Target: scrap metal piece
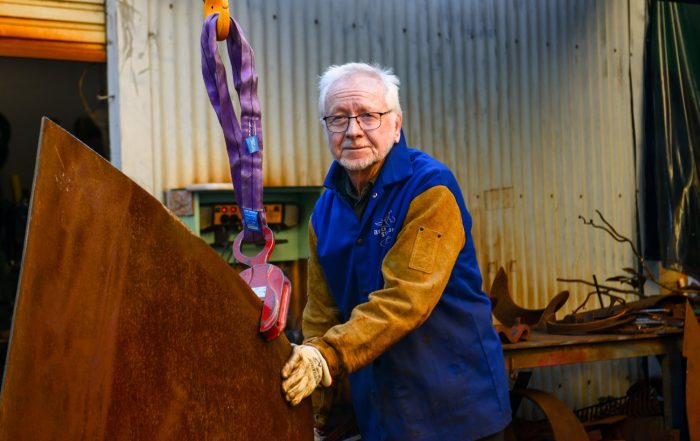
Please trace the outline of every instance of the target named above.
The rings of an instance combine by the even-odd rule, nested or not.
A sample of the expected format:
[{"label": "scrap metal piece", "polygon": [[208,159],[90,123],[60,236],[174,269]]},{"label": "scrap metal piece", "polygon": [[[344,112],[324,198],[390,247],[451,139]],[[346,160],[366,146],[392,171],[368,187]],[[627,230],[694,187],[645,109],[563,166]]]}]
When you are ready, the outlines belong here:
[{"label": "scrap metal piece", "polygon": [[551,321],[556,319],[556,312],[562,308],[567,301],[569,297],[569,291],[562,291],[552,298],[545,308],[541,316],[539,321],[534,325],[533,329],[540,331],[547,331],[547,322]]},{"label": "scrap metal piece", "polygon": [[[583,305],[579,306],[576,310],[559,321],[553,320],[546,320],[547,332],[554,334],[561,334],[576,335],[600,332],[635,333],[645,332],[644,327],[635,323],[642,323],[642,318],[651,318],[655,313],[648,312],[660,308],[668,308],[671,314],[673,306],[686,299],[684,295],[670,294],[653,296],[636,301],[622,304],[612,304],[606,307],[583,312],[577,312]],[[651,331],[659,332],[670,327],[665,325]]]},{"label": "scrap metal piece", "polygon": [[293,408],[286,404],[281,394],[280,371],[292,349],[284,336],[267,343],[258,333],[262,302],[219,255],[144,190],[51,121],[44,118],[21,277],[0,405],[0,440],[197,440],[208,439],[245,440],[313,440],[313,422],[310,399]]},{"label": "scrap metal piece", "polygon": [[555,441],[588,441],[589,438],[582,424],[576,417],[574,413],[561,401],[552,395],[543,391],[534,389],[525,389],[523,390],[514,390],[513,394],[520,397],[526,398],[533,402],[544,414],[552,431],[552,434]]},{"label": "scrap metal piece", "polygon": [[700,398],[700,325],[694,311],[691,303],[687,301],[685,311],[685,318],[683,344],[682,354],[687,358],[686,389],[686,411],[690,440],[695,441],[700,440]]},{"label": "scrap metal piece", "polygon": [[521,323],[526,324],[534,324],[538,322],[545,309],[525,309],[516,304],[512,299],[508,286],[508,279],[505,271],[502,266],[498,271],[493,281],[490,291],[490,296],[493,300],[493,315],[504,325],[510,327],[514,326],[519,318]]},{"label": "scrap metal piece", "polygon": [[508,327],[511,327],[517,324],[535,325],[535,328],[539,329],[544,327],[545,320],[550,319],[566,302],[569,295],[569,291],[564,291],[557,294],[544,309],[530,309],[522,308],[513,301],[508,286],[508,279],[505,270],[501,266],[495,277],[490,290],[490,297],[492,301],[493,308],[492,313],[500,323]]},{"label": "scrap metal piece", "polygon": [[505,344],[510,344],[519,342],[529,340],[530,334],[530,328],[528,325],[516,324],[515,326],[509,327],[501,325],[496,325],[495,327],[498,334],[501,342]]},{"label": "scrap metal piece", "polygon": [[599,319],[593,319],[581,322],[577,322],[568,315],[569,321],[547,321],[547,332],[554,334],[575,335],[609,331],[632,321],[636,318],[630,314],[628,310],[623,310],[615,314]]}]

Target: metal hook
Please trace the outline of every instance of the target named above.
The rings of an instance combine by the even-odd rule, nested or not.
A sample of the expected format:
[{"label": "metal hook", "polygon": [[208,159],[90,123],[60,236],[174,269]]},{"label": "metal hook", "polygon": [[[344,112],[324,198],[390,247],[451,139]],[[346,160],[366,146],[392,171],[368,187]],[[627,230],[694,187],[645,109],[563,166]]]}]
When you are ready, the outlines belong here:
[{"label": "metal hook", "polygon": [[204,0],[204,14],[205,18],[213,14],[218,13],[219,15],[217,22],[217,40],[220,41],[225,40],[228,36],[230,28],[230,17],[228,0]]}]

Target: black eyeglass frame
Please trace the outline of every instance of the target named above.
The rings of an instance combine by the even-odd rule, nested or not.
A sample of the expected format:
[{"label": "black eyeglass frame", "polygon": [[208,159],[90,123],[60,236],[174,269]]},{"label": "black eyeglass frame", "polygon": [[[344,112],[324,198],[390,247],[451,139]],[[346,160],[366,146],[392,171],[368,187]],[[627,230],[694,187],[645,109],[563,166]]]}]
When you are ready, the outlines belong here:
[{"label": "black eyeglass frame", "polygon": [[[327,130],[332,133],[343,133],[347,131],[349,127],[351,119],[355,119],[360,128],[365,131],[370,130],[375,130],[381,127],[382,121],[382,117],[387,114],[393,111],[393,109],[390,109],[384,112],[364,112],[360,114],[353,116],[337,115],[333,115],[325,116],[321,118]],[[373,114],[379,114],[379,125],[370,129],[365,129],[358,118],[366,115],[370,115]],[[328,125],[328,118],[346,118],[346,125],[344,129],[339,131],[330,129]]]}]

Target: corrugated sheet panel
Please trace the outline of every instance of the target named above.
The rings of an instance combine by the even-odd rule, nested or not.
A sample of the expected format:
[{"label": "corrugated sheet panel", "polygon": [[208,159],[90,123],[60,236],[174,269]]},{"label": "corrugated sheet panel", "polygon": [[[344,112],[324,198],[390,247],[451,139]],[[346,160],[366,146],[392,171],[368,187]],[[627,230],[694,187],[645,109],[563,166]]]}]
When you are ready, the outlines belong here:
[{"label": "corrugated sheet panel", "polygon": [[95,61],[102,62],[106,61],[105,40],[105,0],[0,0],[0,55],[5,56],[57,59],[77,61]]},{"label": "corrugated sheet panel", "polygon": [[[266,185],[320,185],[330,162],[316,111],[316,79],[328,64],[359,60],[392,66],[401,79],[405,129],[410,143],[434,155],[455,170],[474,220],[474,236],[487,289],[499,266],[507,268],[516,301],[526,307],[541,307],[558,291],[569,288],[573,294],[565,310],[570,311],[585,298],[588,287],[557,282],[557,277],[603,280],[635,264],[631,248],[614,240],[601,230],[584,225],[579,216],[596,218],[596,209],[621,233],[636,241],[637,133],[641,112],[642,57],[646,13],[644,0],[589,1],[585,0],[496,1],[432,0],[303,0],[248,0],[230,3],[233,15],[241,24],[256,53],[264,124]],[[156,194],[169,188],[228,179],[227,162],[220,129],[208,102],[200,75],[199,37],[202,21],[201,2],[134,0],[126,3],[139,10],[138,26],[115,26],[128,30],[141,45],[128,62],[120,61],[120,85],[129,80],[131,63],[145,66],[132,70],[137,81],[150,86],[141,96],[133,91],[119,94],[123,110],[136,100],[146,99],[145,112],[121,111],[121,137],[128,136],[131,122],[136,127],[151,123],[139,147],[121,142],[121,159],[135,168],[124,167]],[[590,405],[600,395],[621,395],[638,374],[637,364],[631,361],[542,370],[533,382],[544,389],[555,390],[564,383],[563,397],[574,406]],[[120,40],[118,53],[122,58],[132,47]]]}]

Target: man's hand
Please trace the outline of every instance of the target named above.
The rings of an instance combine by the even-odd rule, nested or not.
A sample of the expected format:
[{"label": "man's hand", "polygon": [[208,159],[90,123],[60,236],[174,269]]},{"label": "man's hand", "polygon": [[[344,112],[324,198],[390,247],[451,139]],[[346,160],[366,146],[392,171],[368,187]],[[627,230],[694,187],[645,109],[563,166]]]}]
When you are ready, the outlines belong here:
[{"label": "man's hand", "polygon": [[332,381],[327,363],[318,349],[310,345],[298,345],[292,344],[293,350],[281,373],[283,379],[282,386],[286,400],[293,405],[297,405],[303,399],[311,394],[316,388],[320,384],[327,387],[331,385]]}]

